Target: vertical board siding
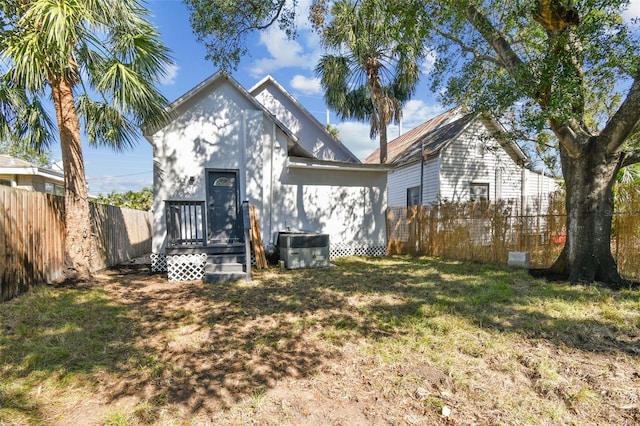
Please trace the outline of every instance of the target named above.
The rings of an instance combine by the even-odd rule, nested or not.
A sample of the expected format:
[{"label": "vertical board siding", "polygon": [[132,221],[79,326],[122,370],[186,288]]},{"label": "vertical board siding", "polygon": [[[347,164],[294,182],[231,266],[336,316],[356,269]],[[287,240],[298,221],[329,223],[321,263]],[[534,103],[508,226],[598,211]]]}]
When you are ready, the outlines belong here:
[{"label": "vertical board siding", "polygon": [[[26,291],[34,285],[57,281],[63,277],[64,263],[64,197],[6,187],[0,187],[0,301],[4,301]],[[151,251],[151,213],[93,203],[90,203],[93,225],[92,234],[95,238],[97,253],[93,267],[96,270],[115,265],[136,257],[144,255]]]}]

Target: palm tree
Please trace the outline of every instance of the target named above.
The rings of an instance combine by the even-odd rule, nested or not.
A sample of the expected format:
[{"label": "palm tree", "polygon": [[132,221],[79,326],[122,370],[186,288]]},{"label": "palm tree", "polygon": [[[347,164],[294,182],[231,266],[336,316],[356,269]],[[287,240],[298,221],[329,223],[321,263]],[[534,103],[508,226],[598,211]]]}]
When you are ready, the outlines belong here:
[{"label": "palm tree", "polygon": [[380,163],[387,162],[387,126],[392,120],[398,123],[402,116],[402,105],[414,91],[420,75],[419,62],[423,57],[422,29],[417,20],[413,22],[400,22],[385,9],[393,2],[378,0],[339,0],[332,5],[329,15],[331,19],[325,25],[324,14],[311,14],[315,25],[320,31],[323,47],[331,53],[323,55],[315,70],[324,89],[326,102],[342,118],[352,118],[370,121],[370,135],[372,139],[380,134]]},{"label": "palm tree", "polygon": [[65,173],[65,252],[66,278],[89,278],[95,250],[92,235],[81,140],[81,123],[89,143],[106,146],[119,150],[132,146],[140,126],[160,124],[165,118],[166,99],[152,86],[164,73],[170,61],[168,49],[160,42],[158,33],[146,18],[148,12],[135,0],[5,0],[0,8],[0,46],[3,74],[0,78],[0,110],[4,113],[0,123],[0,138],[19,137],[44,146],[52,140],[53,122],[48,118],[44,104],[52,99]]}]

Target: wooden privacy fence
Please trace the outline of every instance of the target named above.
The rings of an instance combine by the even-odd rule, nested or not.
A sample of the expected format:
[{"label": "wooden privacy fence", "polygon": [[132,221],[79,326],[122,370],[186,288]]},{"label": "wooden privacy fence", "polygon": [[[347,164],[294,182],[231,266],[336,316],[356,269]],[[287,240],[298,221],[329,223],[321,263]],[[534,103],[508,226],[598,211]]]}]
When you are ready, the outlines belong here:
[{"label": "wooden privacy fence", "polygon": [[[509,251],[524,251],[530,253],[531,268],[548,268],[562,251],[566,238],[564,205],[554,200],[544,211],[533,214],[520,214],[516,204],[504,203],[489,204],[485,203],[447,204],[432,206],[418,206],[405,208],[391,207],[387,209],[387,254],[418,254],[458,260],[466,260],[507,264]],[[628,207],[614,213],[611,247],[622,275],[629,279],[640,280],[640,198],[636,190]]]},{"label": "wooden privacy fence", "polygon": [[[64,263],[64,197],[4,187],[0,186],[0,301],[7,300],[25,291],[34,284],[52,282],[62,278]],[[94,262],[94,270],[116,265],[134,257],[141,256],[151,251],[152,213],[93,203],[90,203],[92,219],[92,235],[96,240],[97,255]]]}]

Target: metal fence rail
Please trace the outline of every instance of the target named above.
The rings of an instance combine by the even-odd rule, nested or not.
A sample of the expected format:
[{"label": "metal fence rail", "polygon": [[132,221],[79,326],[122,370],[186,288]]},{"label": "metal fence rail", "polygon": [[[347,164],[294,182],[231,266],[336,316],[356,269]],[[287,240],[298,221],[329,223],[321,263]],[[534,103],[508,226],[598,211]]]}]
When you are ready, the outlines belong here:
[{"label": "metal fence rail", "polygon": [[205,245],[204,215],[205,201],[165,201],[168,241],[167,240],[168,247],[186,247],[201,246]]}]

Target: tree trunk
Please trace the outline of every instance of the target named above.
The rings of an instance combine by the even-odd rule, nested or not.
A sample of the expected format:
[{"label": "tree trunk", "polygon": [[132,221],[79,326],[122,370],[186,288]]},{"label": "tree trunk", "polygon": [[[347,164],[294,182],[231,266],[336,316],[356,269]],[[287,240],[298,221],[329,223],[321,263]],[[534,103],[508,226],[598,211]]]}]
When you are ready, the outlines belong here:
[{"label": "tree trunk", "polygon": [[574,283],[600,281],[612,288],[620,288],[628,283],[620,277],[610,246],[612,219],[614,210],[613,187],[619,166],[619,155],[607,155],[605,147],[593,139],[580,158],[570,158],[565,149],[561,148],[561,158],[566,187],[567,233],[566,243],[561,254],[549,270],[552,274],[559,274]]},{"label": "tree trunk", "polygon": [[65,198],[65,278],[74,280],[90,278],[93,259],[95,253],[91,229],[91,223],[87,188],[80,136],[80,127],[74,99],[72,82],[67,79],[50,78],[53,99],[55,107],[58,125],[62,158],[64,168]]},{"label": "tree trunk", "polygon": [[380,130],[379,128],[380,156],[380,164],[385,164],[387,161],[387,126],[386,117],[381,117]]}]

